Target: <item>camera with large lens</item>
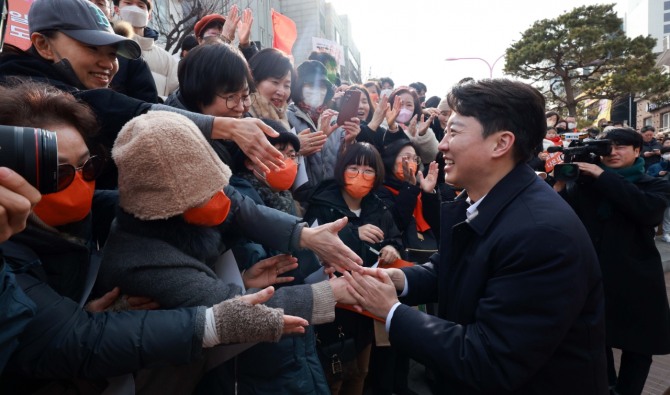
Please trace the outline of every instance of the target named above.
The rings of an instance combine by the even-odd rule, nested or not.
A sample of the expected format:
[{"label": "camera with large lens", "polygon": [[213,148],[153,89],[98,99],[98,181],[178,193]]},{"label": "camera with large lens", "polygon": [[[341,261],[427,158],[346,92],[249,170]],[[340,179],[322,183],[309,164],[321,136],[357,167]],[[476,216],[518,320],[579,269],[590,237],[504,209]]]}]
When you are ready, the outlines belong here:
[{"label": "camera with large lens", "polygon": [[43,194],[57,192],[58,157],[56,133],[41,129],[29,127],[5,126],[0,126],[0,166],[12,169],[24,178]]},{"label": "camera with large lens", "polygon": [[556,180],[569,181],[581,180],[579,166],[573,162],[582,162],[594,164],[600,163],[600,157],[610,155],[612,149],[610,140],[604,139],[586,139],[582,140],[573,140],[568,147],[557,146],[548,148],[548,152],[563,152],[563,163],[559,164],[554,167],[554,177]]}]

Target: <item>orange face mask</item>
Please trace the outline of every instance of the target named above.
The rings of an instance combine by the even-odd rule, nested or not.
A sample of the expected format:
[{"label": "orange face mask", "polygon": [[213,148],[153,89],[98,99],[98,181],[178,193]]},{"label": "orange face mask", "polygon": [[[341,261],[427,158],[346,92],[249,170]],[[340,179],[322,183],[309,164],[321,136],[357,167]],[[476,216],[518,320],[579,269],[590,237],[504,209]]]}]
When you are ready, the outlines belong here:
[{"label": "orange face mask", "polygon": [[209,227],[217,226],[224,222],[231,208],[231,201],[225,194],[223,191],[218,191],[208,202],[201,206],[192,208],[185,211],[183,215],[185,222],[194,225]]},{"label": "orange face mask", "polygon": [[297,173],[298,168],[294,160],[290,159],[286,159],[284,162],[286,166],[282,169],[276,170],[266,174],[265,178],[270,187],[276,190],[281,191],[288,190],[293,184],[295,180]]},{"label": "orange face mask", "polygon": [[355,178],[345,178],[346,181],[345,190],[350,196],[357,199],[362,198],[368,194],[372,189],[374,182],[374,178],[369,180],[364,179],[362,175],[358,174]]},{"label": "orange face mask", "polygon": [[[401,162],[396,164],[396,169],[395,174],[398,179],[403,180],[404,180],[405,176],[404,178],[403,163]],[[409,171],[413,174],[416,174],[417,169],[418,165],[413,161],[409,161],[408,163],[408,167]]]},{"label": "orange face mask", "polygon": [[91,209],[94,190],[95,190],[95,181],[85,181],[82,177],[81,172],[77,171],[71,184],[64,189],[58,192],[44,195],[38,204],[34,207],[33,212],[45,223],[50,226],[55,227],[83,220],[89,213]]}]

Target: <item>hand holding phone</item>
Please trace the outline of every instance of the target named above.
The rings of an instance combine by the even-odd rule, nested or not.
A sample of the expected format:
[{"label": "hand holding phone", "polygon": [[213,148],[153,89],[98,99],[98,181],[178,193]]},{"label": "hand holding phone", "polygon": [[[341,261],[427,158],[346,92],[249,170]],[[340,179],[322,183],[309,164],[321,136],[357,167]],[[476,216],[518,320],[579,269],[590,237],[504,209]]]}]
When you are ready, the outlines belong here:
[{"label": "hand holding phone", "polygon": [[336,123],[341,126],[346,122],[357,116],[360,99],[361,92],[358,90],[347,90],[341,100],[340,104],[340,110],[337,119]]}]

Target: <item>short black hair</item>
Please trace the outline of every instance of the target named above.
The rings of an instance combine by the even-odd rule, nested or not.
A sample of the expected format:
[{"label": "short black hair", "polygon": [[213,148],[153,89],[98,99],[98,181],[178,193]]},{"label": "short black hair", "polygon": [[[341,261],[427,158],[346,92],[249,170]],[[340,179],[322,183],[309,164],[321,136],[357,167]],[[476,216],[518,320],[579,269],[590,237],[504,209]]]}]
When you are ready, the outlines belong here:
[{"label": "short black hair", "polygon": [[344,173],[347,167],[351,165],[364,165],[369,166],[376,171],[375,180],[373,186],[373,190],[377,189],[383,184],[384,176],[384,166],[379,153],[375,147],[368,143],[363,142],[359,143],[355,143],[347,147],[343,155],[339,155],[335,165],[333,177],[338,185],[342,188],[345,186]]},{"label": "short black hair", "polygon": [[264,48],[249,59],[249,66],[254,80],[256,84],[268,79],[273,78],[280,79],[285,77],[290,72],[292,82],[296,77],[290,58],[281,51],[273,48]]},{"label": "short black hair", "polygon": [[541,93],[530,85],[520,82],[507,79],[486,79],[454,86],[448,96],[449,107],[459,114],[476,118],[483,128],[483,138],[499,131],[510,131],[515,135],[514,150],[513,154],[516,163],[525,162],[531,158],[536,147],[540,146],[546,133],[545,100]]},{"label": "short black hair", "polygon": [[426,100],[425,103],[425,107],[428,108],[437,108],[441,100],[441,98],[437,96],[432,96]]},{"label": "short black hair", "polygon": [[390,84],[391,85],[391,89],[393,89],[395,85],[394,81],[389,77],[383,77],[379,79],[379,83],[382,88],[385,82]]},{"label": "short black hair", "polygon": [[178,71],[179,88],[183,103],[189,111],[201,112],[203,108],[213,103],[217,95],[236,92],[248,86],[250,91],[254,90],[253,78],[245,59],[239,50],[227,44],[212,44],[198,46],[179,62]]},{"label": "short black hair", "polygon": [[641,128],[640,133],[645,133],[647,131],[652,130],[650,131],[655,132],[655,128],[654,127],[650,125],[646,125]]},{"label": "short black hair", "polygon": [[427,89],[426,85],[421,82],[416,82],[409,84],[409,88],[410,87],[416,90],[417,92],[422,90],[423,91],[427,91]]},{"label": "short black hair", "polygon": [[614,145],[632,146],[635,148],[641,148],[643,144],[643,139],[640,133],[631,128],[614,128],[607,131],[604,137],[604,139],[610,140]]},{"label": "short black hair", "polygon": [[184,38],[181,44],[181,48],[182,52],[184,50],[189,51],[199,45],[197,38],[192,34],[190,34],[185,37]]}]

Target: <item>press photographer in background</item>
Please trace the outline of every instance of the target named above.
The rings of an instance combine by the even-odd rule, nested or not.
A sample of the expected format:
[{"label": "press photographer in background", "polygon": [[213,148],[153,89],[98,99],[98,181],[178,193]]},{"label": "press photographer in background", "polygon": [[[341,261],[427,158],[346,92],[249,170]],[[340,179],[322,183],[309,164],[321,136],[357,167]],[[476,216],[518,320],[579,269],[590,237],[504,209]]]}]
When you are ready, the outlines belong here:
[{"label": "press photographer in background", "polygon": [[[645,175],[645,161],[640,156],[643,139],[641,135],[629,128],[614,128],[603,137],[611,142],[611,153],[601,156],[599,164],[575,161],[580,173],[577,181],[557,181],[554,187],[571,205],[586,227],[596,250],[603,275],[606,306],[606,333],[609,385],[614,394],[641,394],[653,359],[651,355],[670,354],[670,315],[660,254],[654,244],[655,226],[661,222],[670,194],[670,181]],[[615,370],[612,348],[622,349],[619,373]]]}]

